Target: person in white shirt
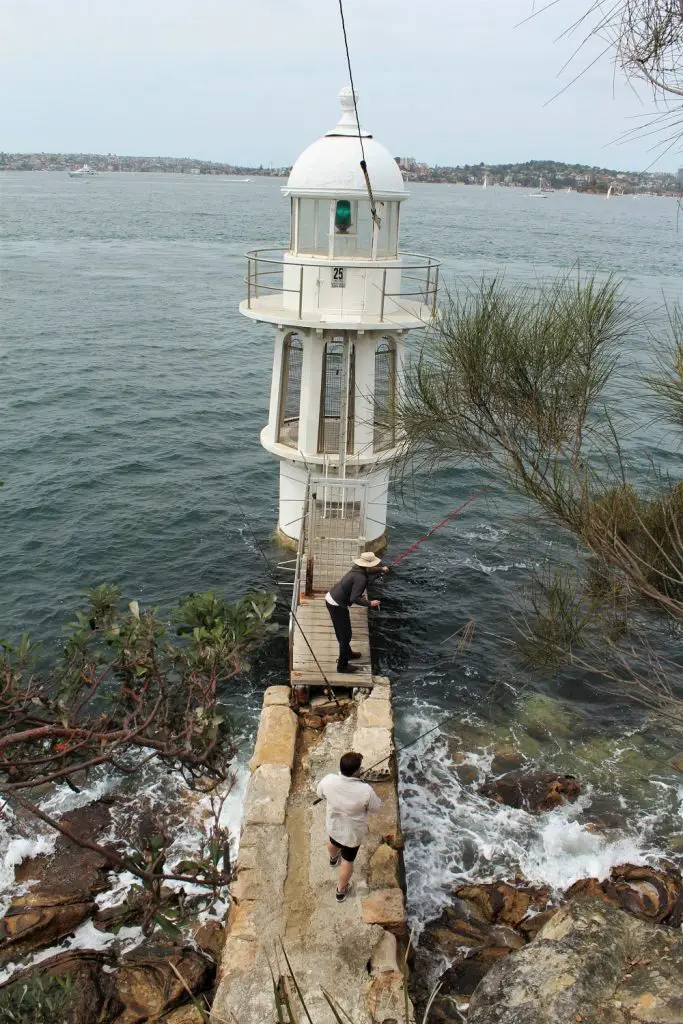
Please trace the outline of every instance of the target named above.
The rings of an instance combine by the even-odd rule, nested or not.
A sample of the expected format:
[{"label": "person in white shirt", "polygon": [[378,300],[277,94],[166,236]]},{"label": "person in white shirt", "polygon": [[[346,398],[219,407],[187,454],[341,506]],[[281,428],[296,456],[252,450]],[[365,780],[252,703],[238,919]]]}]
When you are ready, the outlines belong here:
[{"label": "person in white shirt", "polygon": [[379,809],[381,801],[370,785],[359,778],[363,756],[355,752],[347,752],[340,758],[340,775],[329,774],[322,779],[317,788],[317,796],[326,800],[326,824],[328,839],[327,844],[331,866],[335,866],[342,860],[336,891],[336,900],[341,903],[345,900],[359,847],[368,830],[368,814]]}]

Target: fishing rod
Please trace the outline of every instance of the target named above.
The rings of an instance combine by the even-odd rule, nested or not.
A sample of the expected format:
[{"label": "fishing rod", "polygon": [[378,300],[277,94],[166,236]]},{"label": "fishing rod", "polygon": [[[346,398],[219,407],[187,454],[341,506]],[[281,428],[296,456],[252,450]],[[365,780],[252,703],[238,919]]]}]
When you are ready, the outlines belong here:
[{"label": "fishing rod", "polygon": [[[416,744],[427,736],[459,717],[459,713],[455,713],[443,719],[436,725],[427,730],[410,742],[395,748],[392,752],[361,771],[360,776],[362,778],[368,775],[379,765],[388,760],[394,754],[398,755]],[[319,797],[313,801],[312,807],[322,802],[323,797]]]},{"label": "fishing rod", "polygon": [[361,776],[367,775],[380,764],[389,759],[392,755],[401,753],[418,743],[422,739],[441,728],[445,725],[459,717],[459,712],[448,716],[432,727],[421,734],[416,738],[408,743],[396,748],[393,752],[380,759],[368,768],[362,770]]},{"label": "fishing rod", "polygon": [[[253,541],[266,566],[268,574],[282,595],[282,587],[275,574],[265,553],[262,548],[247,516],[234,490],[233,497],[243,519],[251,535]],[[291,606],[287,605],[290,614],[301,634],[321,675],[327,689],[327,695],[332,697],[338,706],[339,702],[329,681]]]}]

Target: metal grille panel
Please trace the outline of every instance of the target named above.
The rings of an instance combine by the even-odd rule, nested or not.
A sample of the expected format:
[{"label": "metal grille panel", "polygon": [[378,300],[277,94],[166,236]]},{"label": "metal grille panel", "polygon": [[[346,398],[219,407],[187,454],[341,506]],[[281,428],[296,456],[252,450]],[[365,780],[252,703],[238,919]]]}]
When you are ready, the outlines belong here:
[{"label": "metal grille panel", "polygon": [[395,444],[395,399],[396,377],[396,348],[392,339],[384,338],[378,344],[375,351],[374,395],[374,423],[373,450],[378,452],[393,448]]},{"label": "metal grille panel", "polygon": [[366,483],[350,480],[336,481],[332,478],[312,478],[310,486],[309,511],[307,522],[306,552],[309,563],[308,575],[309,589],[316,593],[326,591],[349,570],[352,561],[363,550],[365,542]]},{"label": "metal grille panel", "polygon": [[[338,454],[340,447],[340,442],[344,341],[342,336],[326,342],[323,357],[322,380],[318,437],[318,452],[325,454]],[[354,445],[354,406],[355,384],[355,347],[352,343],[351,350],[348,389],[348,404],[346,450],[352,454]]]},{"label": "metal grille panel", "polygon": [[298,440],[303,354],[303,344],[298,334],[294,333],[287,336],[283,344],[283,350],[278,431],[277,438],[278,442],[298,449]]}]

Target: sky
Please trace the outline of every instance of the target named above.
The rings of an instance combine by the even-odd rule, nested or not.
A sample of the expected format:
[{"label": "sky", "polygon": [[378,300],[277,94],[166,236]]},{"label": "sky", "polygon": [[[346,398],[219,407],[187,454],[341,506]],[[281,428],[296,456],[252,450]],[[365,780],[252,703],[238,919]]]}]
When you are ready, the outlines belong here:
[{"label": "sky", "polygon": [[[288,166],[307,145],[337,123],[339,89],[348,81],[337,0],[0,0],[0,149],[11,152],[88,152],[192,157],[249,166]],[[522,25],[533,9],[533,0],[343,0],[362,124],[395,154],[442,165],[551,159],[633,170],[674,170],[683,160],[681,152],[658,155],[647,137],[619,144],[619,138],[652,108],[645,89],[639,97],[615,71],[606,55],[555,100],[551,98],[595,57],[605,45],[595,40],[561,73],[581,39],[562,35],[589,0],[561,0]]]}]

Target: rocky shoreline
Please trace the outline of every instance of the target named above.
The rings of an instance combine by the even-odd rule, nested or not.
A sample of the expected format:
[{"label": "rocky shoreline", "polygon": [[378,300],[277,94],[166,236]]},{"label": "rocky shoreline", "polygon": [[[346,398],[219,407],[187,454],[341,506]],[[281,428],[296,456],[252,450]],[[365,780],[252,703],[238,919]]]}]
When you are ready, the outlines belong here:
[{"label": "rocky shoreline", "polygon": [[[680,871],[670,862],[657,867],[625,865],[614,868],[607,880],[581,879],[557,899],[547,887],[532,887],[519,880],[459,887],[439,918],[429,923],[421,936],[416,959],[416,1002],[425,1007],[435,979],[434,961],[449,964],[440,977],[441,987],[429,1019],[435,1023],[456,1020],[469,1010],[467,1019],[492,1024],[499,1016],[471,1016],[471,1011],[481,1005],[481,993],[490,990],[492,982],[483,983],[495,966],[504,984],[517,970],[514,954],[555,936],[562,920],[581,920],[583,903],[596,907],[605,915],[605,949],[613,943],[612,933],[629,935],[641,951],[647,951],[648,943],[670,945],[681,968],[679,979],[672,977],[656,997],[662,1009],[658,1016],[624,1017],[625,1021],[669,1022],[678,1019],[670,1013],[683,1006],[683,940],[679,934],[683,918],[683,884]],[[651,976],[643,970],[638,983],[644,997],[656,978],[654,969]],[[578,988],[574,992],[576,1014],[585,1011],[585,994]],[[530,1021],[560,1020],[542,1015],[547,1012],[539,999],[536,1017],[529,1017]],[[579,943],[573,958],[589,957],[590,950]],[[629,920],[637,919],[643,926],[635,930]],[[532,963],[535,954],[525,953],[525,962]],[[510,957],[512,962],[504,969],[501,963]],[[615,990],[618,981],[615,968]],[[654,956],[647,963],[656,963]]]},{"label": "rocky shoreline", "polygon": [[[424,927],[411,957],[412,991],[420,1018],[437,980],[441,987],[430,1009],[429,1024],[577,1024],[672,1024],[683,1019],[683,883],[678,865],[664,858],[658,864],[625,863],[612,868],[607,878],[583,877],[560,892],[517,876],[453,886],[445,909]],[[14,879],[29,890],[14,898],[0,926],[0,967],[35,957],[36,962],[12,975],[0,988],[0,1009],[29,983],[42,988],[68,976],[68,1016],[58,1018],[85,1024],[140,1024],[151,1020],[177,1024],[195,1024],[204,1018],[192,999],[208,1011],[215,992],[216,976],[225,941],[224,906],[207,916],[206,901],[193,894],[168,893],[171,907],[181,901],[178,934],[170,937],[157,928],[146,938],[140,934],[135,889],[117,897],[120,881],[100,856],[59,837],[53,853],[17,864]],[[581,798],[582,782],[572,774],[530,770],[529,761],[512,746],[498,743],[483,776],[463,754],[459,743],[451,750],[452,770],[462,784],[486,801],[533,816],[548,814]],[[103,841],[111,832],[111,799],[102,799],[64,816],[71,830]],[[608,833],[616,824],[595,813],[586,828]],[[315,732],[325,723],[322,716],[303,718],[302,725]],[[59,1001],[65,990],[59,986],[48,998]],[[60,944],[66,949],[38,960]]]},{"label": "rocky shoreline", "polygon": [[[428,1018],[434,1024],[466,1020],[475,1024],[555,1024],[583,1021],[587,1024],[671,1024],[683,1018],[683,881],[679,868],[668,860],[654,866],[627,864],[614,867],[607,879],[581,878],[559,895],[546,886],[530,886],[523,878],[457,887],[442,914],[424,927],[415,959],[415,1003],[425,1010],[437,979],[440,987]],[[536,814],[578,800],[582,786],[575,776],[513,770],[484,781],[478,792],[497,803]],[[516,760],[513,751],[499,755],[498,768]],[[601,950],[608,953],[598,973],[593,962]],[[627,968],[639,965],[637,974]]]},{"label": "rocky shoreline", "polygon": [[[142,894],[132,886],[117,903],[118,876],[113,874],[101,854],[80,847],[62,836],[56,842],[54,853],[25,861],[15,868],[15,881],[28,889],[13,899],[0,925],[0,968],[32,958],[37,962],[13,974],[0,988],[0,1019],[30,1020],[30,1003],[35,985],[36,1021],[51,1020],[45,1013],[79,1024],[129,1024],[151,1020],[185,1024],[201,1023],[202,1017],[189,1001],[190,993],[210,1001],[225,936],[222,922],[201,912],[205,899],[187,898],[177,937],[170,942],[159,927],[145,939],[138,925],[142,912]],[[75,835],[102,840],[110,826],[110,801],[100,800],[62,817]],[[12,1007],[12,993],[19,994],[28,983],[28,1008],[24,1017],[3,1017]],[[70,940],[79,944],[41,960],[41,954]],[[177,907],[185,895],[178,890],[166,894],[165,906]],[[68,984],[51,986],[49,980],[69,977]],[[64,1017],[56,1016],[65,1001]]]}]

